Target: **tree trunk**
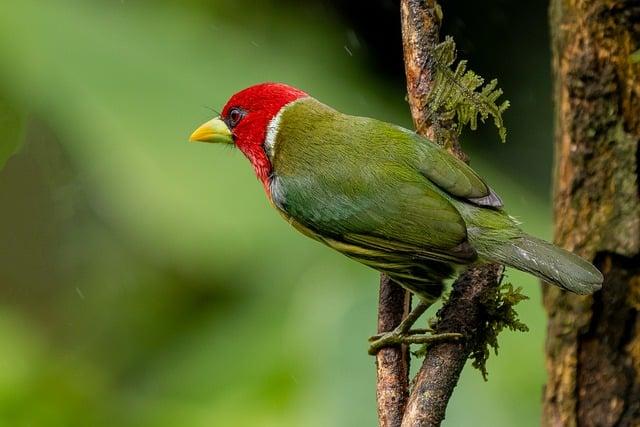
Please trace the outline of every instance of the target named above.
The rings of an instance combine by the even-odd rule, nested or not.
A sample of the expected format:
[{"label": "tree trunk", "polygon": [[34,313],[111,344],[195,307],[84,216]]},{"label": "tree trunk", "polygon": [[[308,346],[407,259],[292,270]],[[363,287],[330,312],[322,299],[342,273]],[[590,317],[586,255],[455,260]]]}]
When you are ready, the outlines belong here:
[{"label": "tree trunk", "polygon": [[549,426],[639,426],[640,421],[640,221],[638,175],[640,128],[640,64],[631,62],[631,54],[640,47],[640,0],[552,0],[550,12],[552,39],[556,128],[556,154],[554,207],[556,243],[593,261],[605,276],[603,289],[592,296],[583,297],[563,292],[554,287],[544,287],[544,303],[549,319],[546,353],[548,380],[544,394],[543,424]]}]

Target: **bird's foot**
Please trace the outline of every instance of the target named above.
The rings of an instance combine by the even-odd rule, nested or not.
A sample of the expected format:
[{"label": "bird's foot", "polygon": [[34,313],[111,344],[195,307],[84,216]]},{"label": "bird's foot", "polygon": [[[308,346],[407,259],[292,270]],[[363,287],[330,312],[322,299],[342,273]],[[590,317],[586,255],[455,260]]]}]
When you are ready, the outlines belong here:
[{"label": "bird's foot", "polygon": [[371,355],[375,355],[382,348],[395,345],[406,344],[425,344],[444,341],[461,339],[463,335],[459,333],[433,333],[433,329],[412,329],[407,331],[403,331],[396,328],[395,330],[382,334],[375,335],[369,338],[370,346],[368,352]]}]

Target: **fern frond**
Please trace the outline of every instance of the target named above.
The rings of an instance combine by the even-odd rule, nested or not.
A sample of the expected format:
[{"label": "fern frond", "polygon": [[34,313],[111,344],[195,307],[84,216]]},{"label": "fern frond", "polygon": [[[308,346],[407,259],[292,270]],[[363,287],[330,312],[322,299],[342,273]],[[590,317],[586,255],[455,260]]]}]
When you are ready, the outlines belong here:
[{"label": "fern frond", "polygon": [[509,101],[504,101],[498,106],[497,101],[504,91],[497,87],[497,80],[493,80],[483,86],[484,79],[471,70],[467,70],[467,61],[462,60],[457,63],[455,70],[451,68],[456,59],[456,50],[454,40],[450,37],[446,37],[445,41],[436,45],[434,53],[435,71],[433,81],[433,88],[425,101],[427,107],[433,116],[446,120],[454,121],[456,133],[460,134],[463,128],[468,125],[472,130],[477,130],[478,118],[483,122],[490,116],[494,119],[494,123],[503,143],[506,139],[506,129],[503,121],[502,114],[509,106]]}]

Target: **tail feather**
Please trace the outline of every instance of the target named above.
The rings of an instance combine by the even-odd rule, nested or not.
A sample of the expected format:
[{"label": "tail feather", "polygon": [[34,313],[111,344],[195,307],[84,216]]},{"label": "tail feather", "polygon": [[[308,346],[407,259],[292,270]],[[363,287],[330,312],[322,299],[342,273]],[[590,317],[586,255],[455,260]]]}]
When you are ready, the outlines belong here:
[{"label": "tail feather", "polygon": [[559,247],[537,238],[525,234],[497,244],[483,255],[490,260],[513,267],[519,270],[530,273],[550,283],[572,292],[583,295],[592,293],[600,289],[603,281],[603,277],[600,271],[587,261]]}]

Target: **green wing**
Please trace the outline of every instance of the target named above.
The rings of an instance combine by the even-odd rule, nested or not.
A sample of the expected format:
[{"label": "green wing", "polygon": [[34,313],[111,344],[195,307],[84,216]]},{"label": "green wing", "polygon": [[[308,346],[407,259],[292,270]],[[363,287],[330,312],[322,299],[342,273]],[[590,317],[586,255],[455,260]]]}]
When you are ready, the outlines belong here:
[{"label": "green wing", "polygon": [[366,248],[397,254],[403,253],[427,259],[458,263],[466,263],[475,258],[475,252],[466,243],[466,225],[453,205],[436,190],[425,184],[426,180],[417,174],[411,174],[395,165],[369,165],[365,168],[355,167],[334,169],[332,174],[315,173],[302,178],[278,174],[276,181],[282,195],[276,202],[291,218],[324,237]]},{"label": "green wing", "polygon": [[498,208],[502,207],[502,201],[492,189],[465,163],[450,154],[436,145],[414,133],[403,129],[405,134],[409,133],[414,142],[418,155],[418,168],[422,174],[447,193],[458,198],[466,199],[477,205]]}]

